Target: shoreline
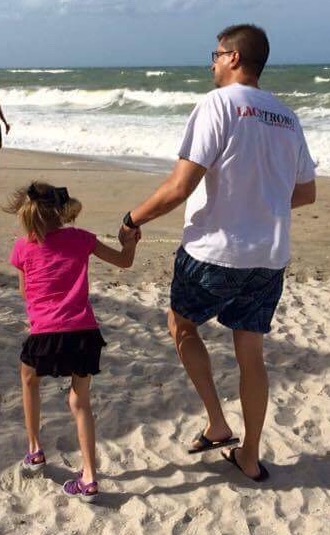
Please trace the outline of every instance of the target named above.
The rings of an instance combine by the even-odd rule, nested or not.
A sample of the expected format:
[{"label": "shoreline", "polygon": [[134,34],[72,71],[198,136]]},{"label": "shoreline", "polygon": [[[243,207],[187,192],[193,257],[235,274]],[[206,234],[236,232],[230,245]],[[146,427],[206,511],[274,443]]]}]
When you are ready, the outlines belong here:
[{"label": "shoreline", "polygon": [[175,161],[173,160],[162,158],[155,158],[132,156],[110,156],[87,154],[71,153],[53,152],[29,149],[19,149],[7,147],[3,147],[2,150],[11,153],[25,153],[36,156],[37,159],[39,155],[44,155],[53,158],[72,160],[83,163],[98,163],[116,169],[131,171],[142,172],[153,175],[162,175],[170,172]]},{"label": "shoreline", "polygon": [[[64,153],[56,151],[54,152],[29,149],[20,149],[3,146],[1,152],[16,154],[24,153],[34,155],[37,159],[39,155],[51,158],[58,158],[61,160],[72,160],[83,163],[87,163],[102,164],[112,169],[117,169],[129,171],[142,172],[153,175],[165,175],[169,173],[176,160],[172,160],[163,158],[156,158],[132,156],[101,156],[90,154]],[[316,176],[316,180],[330,180],[330,171],[328,175],[323,173]],[[157,161],[159,164],[159,168],[152,164]],[[145,160],[147,162],[151,162],[151,164],[141,162]],[[0,165],[0,170],[3,168]]]},{"label": "shoreline", "polygon": [[[76,224],[97,234],[101,240],[108,241],[115,247],[117,234],[123,215],[153,192],[166,177],[166,173],[144,172],[88,156],[9,149],[2,149],[0,153],[0,165],[1,181],[0,190],[1,198],[0,205],[4,204],[7,196],[17,187],[22,186],[34,179],[48,181],[60,186],[67,185],[73,196],[80,199],[84,207]],[[315,204],[294,210],[292,220],[292,258],[286,272],[288,277],[292,277],[299,282],[304,282],[310,277],[319,280],[327,280],[330,276],[330,243],[328,231],[328,215],[330,211],[330,177],[317,177],[317,200]],[[159,284],[169,284],[171,279],[174,254],[181,240],[184,210],[183,205],[169,214],[158,219],[143,227],[143,237],[138,247],[134,265],[128,270],[119,270],[94,259],[91,264],[91,274],[97,276],[105,271],[115,277],[116,284],[125,283],[155,282]],[[6,261],[15,237],[15,232],[20,232],[14,218],[1,211],[0,246],[0,272],[7,273],[13,271]]]}]

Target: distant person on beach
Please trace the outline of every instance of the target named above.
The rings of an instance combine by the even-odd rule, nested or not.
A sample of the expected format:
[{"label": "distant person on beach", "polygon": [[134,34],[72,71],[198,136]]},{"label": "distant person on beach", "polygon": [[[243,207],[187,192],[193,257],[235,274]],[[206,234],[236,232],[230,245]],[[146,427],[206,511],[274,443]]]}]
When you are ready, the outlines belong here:
[{"label": "distant person on beach", "polygon": [[45,183],[33,182],[29,187],[16,190],[4,210],[18,215],[26,235],[15,243],[11,256],[11,262],[19,271],[19,287],[25,301],[30,325],[30,334],[24,343],[21,355],[21,373],[25,419],[29,445],[29,449],[23,460],[23,468],[32,473],[42,468],[46,462],[39,435],[40,411],[39,385],[41,376],[72,376],[69,404],[76,421],[78,438],[82,454],[83,468],[76,479],[68,480],[63,487],[64,493],[71,497],[79,497],[86,501],[93,501],[98,493],[95,462],[95,429],[89,394],[91,376],[100,372],[99,365],[101,348],[106,345],[99,330],[88,295],[88,261],[91,254],[111,264],[124,268],[132,265],[139,233],[130,233],[120,251],[107,246],[99,241],[94,234],[85,230],[64,225],[74,221],[82,209],[80,201],[70,197],[66,188],[59,188]]},{"label": "distant person on beach", "polygon": [[[2,109],[0,105],[0,120],[4,123],[5,127],[6,134],[8,134],[10,129],[10,125],[7,121],[5,117]],[[2,147],[2,137],[1,124],[0,127],[0,150]]]},{"label": "distant person on beach", "polygon": [[172,210],[187,200],[182,243],[176,255],[168,324],[179,355],[207,411],[208,423],[198,439],[193,442],[190,453],[196,453],[219,447],[232,446],[236,441],[223,413],[213,380],[209,355],[198,333],[198,326],[214,317],[223,325],[232,330],[235,353],[240,370],[240,394],[245,430],[242,447],[228,448],[223,456],[252,480],[262,481],[270,477],[267,469],[259,460],[259,448],[268,399],[268,380],[263,358],[263,336],[270,331],[272,318],[281,295],[285,268],[290,258],[290,233],[291,209],[315,202],[315,165],[309,153],[300,124],[295,114],[270,93],[259,89],[259,79],[269,54],[269,44],[265,31],[253,25],[243,24],[227,28],[218,35],[218,48],[212,54],[212,68],[216,89],[208,93],[193,111],[187,123],[177,162],[172,173],[153,195],[125,216],[118,235],[122,243],[142,225]]}]

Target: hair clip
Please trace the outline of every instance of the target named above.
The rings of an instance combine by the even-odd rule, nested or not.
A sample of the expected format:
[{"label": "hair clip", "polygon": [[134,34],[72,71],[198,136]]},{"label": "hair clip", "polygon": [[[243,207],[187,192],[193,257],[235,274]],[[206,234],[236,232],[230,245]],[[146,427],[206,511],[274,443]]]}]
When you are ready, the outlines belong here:
[{"label": "hair clip", "polygon": [[66,187],[54,187],[50,189],[44,193],[40,193],[36,188],[35,184],[31,184],[27,191],[27,194],[30,200],[35,201],[39,201],[47,205],[51,206],[55,206],[62,207],[68,202],[70,198]]},{"label": "hair clip", "polygon": [[40,196],[34,184],[31,184],[27,190],[27,194],[31,201],[32,200],[36,200],[40,198]]},{"label": "hair clip", "polygon": [[62,206],[68,202],[70,197],[69,196],[68,191],[66,187],[55,187],[55,196],[57,197],[59,205]]}]

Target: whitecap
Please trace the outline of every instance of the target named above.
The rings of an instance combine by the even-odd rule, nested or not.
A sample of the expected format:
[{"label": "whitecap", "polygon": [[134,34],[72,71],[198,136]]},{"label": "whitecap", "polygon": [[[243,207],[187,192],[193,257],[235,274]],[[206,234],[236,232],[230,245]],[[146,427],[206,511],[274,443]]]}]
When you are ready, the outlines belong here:
[{"label": "whitecap", "polygon": [[73,72],[73,70],[69,69],[7,69],[6,72],[17,73],[27,73],[38,74],[42,73],[59,74]]},{"label": "whitecap", "polygon": [[314,77],[314,82],[317,83],[323,83],[330,82],[330,78],[324,78],[319,76],[315,76],[317,77]]},{"label": "whitecap", "polygon": [[147,77],[156,76],[163,76],[167,74],[167,72],[165,71],[147,71],[146,74]]}]

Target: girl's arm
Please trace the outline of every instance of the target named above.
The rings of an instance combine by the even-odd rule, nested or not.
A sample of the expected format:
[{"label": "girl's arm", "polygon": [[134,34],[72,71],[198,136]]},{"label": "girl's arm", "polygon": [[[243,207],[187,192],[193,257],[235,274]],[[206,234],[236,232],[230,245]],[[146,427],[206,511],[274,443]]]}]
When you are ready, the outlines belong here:
[{"label": "girl's arm", "polygon": [[19,270],[18,276],[19,282],[19,290],[23,299],[25,300],[26,299],[25,288],[25,280],[23,271]]},{"label": "girl's arm", "polygon": [[116,250],[106,245],[98,240],[96,240],[96,246],[94,250],[94,254],[99,258],[104,261],[110,263],[119,267],[126,268],[132,266],[135,254],[136,244],[136,240],[134,236],[133,239],[131,239],[124,244],[121,251]]}]

